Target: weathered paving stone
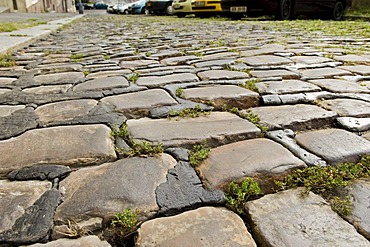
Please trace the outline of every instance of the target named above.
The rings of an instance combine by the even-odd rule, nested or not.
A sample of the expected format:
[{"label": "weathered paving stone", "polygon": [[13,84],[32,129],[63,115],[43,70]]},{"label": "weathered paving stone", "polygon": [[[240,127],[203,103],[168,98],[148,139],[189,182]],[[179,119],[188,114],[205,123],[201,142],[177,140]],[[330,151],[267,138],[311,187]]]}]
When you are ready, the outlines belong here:
[{"label": "weathered paving stone", "polygon": [[0,78],[0,86],[9,85],[13,83],[13,82],[17,80],[17,78],[1,77]]},{"label": "weathered paving stone", "polygon": [[127,123],[130,136],[135,139],[144,140],[163,143],[164,147],[171,147],[175,146],[190,147],[195,144],[206,140],[210,146],[215,146],[245,139],[255,138],[260,133],[260,129],[259,129],[249,122],[240,118],[233,114],[224,112],[214,112],[207,116],[202,116],[195,118],[174,118],[170,120],[164,119],[155,119],[155,120],[146,118],[135,120],[128,120]]},{"label": "weathered paving stone", "polygon": [[339,116],[344,117],[370,117],[370,102],[366,102],[361,100],[347,99],[334,99],[332,100],[326,100],[319,103],[320,106],[326,109],[336,112]]},{"label": "weathered paving stone", "polygon": [[362,136],[362,137],[368,140],[369,142],[370,140],[370,132],[367,133]]},{"label": "weathered paving stone", "polygon": [[[47,128],[43,129],[31,130],[17,137],[8,140],[0,141],[0,150],[2,150],[2,156],[0,159],[0,175],[4,175],[14,170],[39,164],[55,164],[73,166],[79,166],[96,165],[115,160],[116,156],[112,139],[110,135],[111,129],[104,125],[81,125],[77,126],[67,126]],[[18,158],[14,159],[14,153],[16,149]]]},{"label": "weathered paving stone", "polygon": [[334,56],[334,59],[338,61],[345,62],[351,62],[362,63],[360,62],[366,63],[370,63],[370,58],[353,54],[346,54],[348,55],[338,56]]},{"label": "weathered paving stone", "polygon": [[120,66],[124,69],[136,69],[146,67],[150,65],[159,64],[159,62],[154,60],[132,60],[130,61],[122,61],[120,62]]},{"label": "weathered paving stone", "polygon": [[41,125],[46,126],[53,122],[59,122],[72,120],[77,117],[85,116],[99,103],[94,100],[73,100],[69,101],[58,102],[44,105],[37,108],[35,112]]},{"label": "weathered paving stone", "polygon": [[341,126],[348,130],[358,132],[366,131],[370,130],[370,118],[363,118],[345,117],[340,117],[336,119]]},{"label": "weathered paving stone", "polygon": [[166,58],[160,61],[160,63],[168,66],[181,65],[186,64],[186,62],[196,60],[200,59],[199,58],[199,57],[192,55],[187,55],[189,56],[184,56],[174,57]]},{"label": "weathered paving stone", "polygon": [[34,111],[33,107],[15,106],[0,106],[0,139],[5,139],[22,133],[30,129],[37,127],[37,116]]},{"label": "weathered paving stone", "polygon": [[311,105],[297,104],[299,105],[266,106],[262,107],[251,108],[252,112],[258,115],[260,119],[260,123],[269,127],[270,130],[279,129],[291,129],[295,130],[316,129],[331,126],[334,121],[334,118],[338,115],[332,111],[327,111],[317,106]]},{"label": "weathered paving stone", "polygon": [[246,209],[253,223],[253,227],[252,231],[257,243],[263,246],[359,246],[370,246],[370,242],[357,232],[354,227],[344,220],[334,212],[323,198],[310,192],[307,196],[301,196],[302,189],[294,189],[275,194],[267,195],[257,200],[251,201],[246,203]]},{"label": "weathered paving stone", "polygon": [[56,225],[68,224],[68,220],[72,220],[78,222],[96,217],[102,218],[104,223],[108,223],[115,213],[121,212],[125,208],[137,208],[140,212],[141,218],[146,219],[155,215],[159,208],[156,202],[155,189],[162,183],[166,182],[166,175],[169,169],[176,165],[176,161],[170,156],[165,153],[159,156],[143,158],[140,157],[128,158],[105,164],[95,167],[83,168],[73,173],[60,183],[60,188],[65,191],[64,198],[64,202],[57,208],[55,216]]},{"label": "weathered paving stone", "polygon": [[365,76],[369,76],[370,74],[370,66],[364,65],[356,65],[354,66],[341,66],[338,68],[343,69],[349,71],[353,73]]},{"label": "weathered paving stone", "polygon": [[126,78],[117,76],[112,76],[114,77],[108,77],[98,78],[78,84],[73,89],[73,91],[82,91],[97,90],[101,90],[114,88],[121,87],[128,87],[129,83]]},{"label": "weathered paving stone", "polygon": [[126,75],[131,73],[133,72],[129,69],[119,69],[121,70],[104,71],[102,71],[90,73],[87,76],[86,74],[86,78],[99,78],[111,76],[121,76]]},{"label": "weathered paving stone", "polygon": [[34,94],[38,95],[47,94],[53,94],[66,93],[71,87],[72,89],[72,84],[67,84],[65,85],[46,86],[42,86],[36,87],[23,89],[22,92],[29,94]]},{"label": "weathered paving stone", "polygon": [[8,93],[12,92],[11,91],[10,89],[0,89],[0,95]]},{"label": "weathered paving stone", "polygon": [[68,166],[54,165],[37,165],[35,166],[22,168],[18,170],[15,170],[9,173],[7,177],[10,180],[17,180],[21,181],[26,180],[46,180],[52,181],[56,178],[57,178],[61,179],[65,177],[72,171]]},{"label": "weathered paving stone", "polygon": [[312,64],[320,64],[330,62],[334,61],[333,60],[329,58],[324,57],[312,56],[296,56],[289,58],[295,62],[295,63]]},{"label": "weathered paving stone", "polygon": [[151,54],[150,58],[156,58],[160,60],[163,59],[173,57],[178,57],[183,55],[183,53],[177,50],[169,49],[167,50],[162,50],[157,53],[153,54]]},{"label": "weathered paving stone", "polygon": [[0,117],[4,117],[9,116],[13,113],[19,110],[24,109],[25,109],[25,105],[18,105],[12,106],[4,105],[0,105]]},{"label": "weathered paving stone", "polygon": [[60,239],[44,244],[37,244],[29,245],[29,247],[111,247],[111,245],[106,241],[100,240],[98,236],[95,236],[91,235],[89,236],[84,236],[80,238],[76,239]]},{"label": "weathered paving stone", "polygon": [[313,69],[305,70],[301,71],[303,77],[308,78],[314,78],[312,79],[319,78],[332,78],[336,76],[346,76],[351,75],[351,73],[345,70],[340,69],[336,68],[319,68],[317,69]]},{"label": "weathered paving stone", "polygon": [[236,63],[234,61],[234,59],[221,59],[219,60],[215,60],[199,62],[194,63],[194,66],[197,68],[204,68],[216,66],[222,66],[222,67]]},{"label": "weathered paving stone", "polygon": [[246,78],[245,79],[249,78],[249,77],[248,73],[236,71],[222,70],[210,70],[208,71],[200,72],[197,74],[201,80],[223,80],[242,79]]},{"label": "weathered paving stone", "polygon": [[291,71],[285,70],[254,70],[250,72],[254,77],[261,78],[270,78],[279,77],[283,79],[289,80],[290,79],[299,79],[300,76],[296,73]]},{"label": "weathered paving stone", "polygon": [[71,84],[76,83],[80,80],[84,78],[84,74],[81,72],[66,72],[64,73],[58,73],[54,74],[40,75],[36,76],[33,78],[36,82],[38,85],[55,84]]},{"label": "weathered paving stone", "polygon": [[192,108],[190,109],[198,108],[204,111],[210,111],[215,108],[212,106],[201,103],[194,102],[178,98],[177,99],[180,104],[178,104],[171,106],[167,106],[157,107],[150,110],[150,117],[153,118],[161,118],[170,116],[172,112],[180,112],[186,109]]},{"label": "weathered paving stone", "polygon": [[329,164],[334,165],[345,162],[357,162],[361,156],[366,154],[370,154],[370,142],[367,140],[357,135],[347,131],[339,129],[326,129],[322,130],[319,130],[301,133],[297,134],[296,139],[297,143],[304,148],[309,151],[321,157],[329,163]]},{"label": "weathered paving stone", "polygon": [[357,83],[344,80],[334,79],[320,79],[318,80],[310,80],[309,82],[318,86],[325,90],[337,93],[370,93],[370,90],[365,87],[361,86]]},{"label": "weathered paving stone", "polygon": [[295,135],[293,131],[289,129],[284,129],[286,130],[282,130],[270,131],[266,133],[266,137],[271,139],[282,145],[289,150],[296,156],[302,160],[309,166],[325,166],[327,165],[325,161],[319,157],[313,154],[302,148],[296,143],[295,138],[294,140]]},{"label": "weathered paving stone", "polygon": [[169,215],[178,212],[184,211],[184,209],[193,208],[199,205],[203,205],[207,204],[210,205],[223,204],[225,200],[223,192],[215,190],[216,191],[211,191],[204,189],[200,180],[194,170],[189,163],[180,161],[173,169],[170,169],[167,175],[167,182],[161,184],[157,187],[156,194],[157,202],[160,208],[159,214]]},{"label": "weathered paving stone", "polygon": [[80,64],[67,63],[63,64],[56,64],[42,65],[37,67],[36,70],[39,75],[46,74],[52,74],[70,72],[82,72],[82,65]]},{"label": "weathered paving stone", "polygon": [[137,81],[137,84],[141,86],[153,87],[157,87],[172,83],[178,83],[195,82],[199,81],[198,77],[195,75],[191,73],[179,73],[181,74],[177,74],[162,76],[151,76],[139,77]]},{"label": "weathered paving stone", "polygon": [[158,76],[170,75],[176,73],[192,73],[196,71],[196,70],[193,66],[185,65],[179,65],[177,66],[163,66],[159,67],[151,68],[136,70],[134,71],[137,73],[141,76],[143,75]]},{"label": "weathered paving stone", "polygon": [[200,57],[201,60],[206,61],[214,60],[225,59],[234,59],[238,57],[239,55],[239,53],[235,52],[219,52],[217,53],[207,54]]},{"label": "weathered paving stone", "polygon": [[322,91],[319,87],[314,85],[310,83],[299,80],[284,80],[282,81],[269,81],[256,83],[256,87],[258,88],[259,93],[266,94],[281,94],[292,93],[309,92]]},{"label": "weathered paving stone", "polygon": [[113,111],[122,113],[129,118],[133,118],[143,116],[148,116],[150,109],[161,106],[169,106],[177,104],[177,101],[170,96],[165,90],[159,89],[152,89],[138,92],[130,93],[114,96],[105,97],[101,101],[109,104],[115,107]]},{"label": "weathered paving stone", "polygon": [[178,161],[184,161],[188,162],[189,160],[189,150],[184,148],[179,148],[176,147],[172,148],[167,148],[165,149],[165,153],[167,153],[171,155],[173,157]]},{"label": "weathered paving stone", "polygon": [[241,61],[251,66],[266,66],[279,65],[283,65],[287,64],[292,63],[292,60],[283,57],[271,55],[260,55],[262,56],[257,56],[247,57],[239,59]]},{"label": "weathered paving stone", "polygon": [[0,242],[10,243],[15,245],[35,243],[36,242],[44,242],[48,241],[50,232],[53,225],[53,218],[56,207],[60,204],[61,200],[61,193],[56,189],[52,188],[52,189],[46,191],[36,200],[34,204],[29,207],[25,209],[24,213],[21,217],[17,218],[14,224],[11,229],[0,233]]},{"label": "weathered paving stone", "polygon": [[279,52],[285,52],[286,47],[282,45],[276,44],[267,44],[262,46],[258,49],[254,49],[240,52],[242,56],[255,56],[260,55],[273,54]]},{"label": "weathered paving stone", "polygon": [[25,210],[29,207],[45,192],[51,188],[51,182],[41,181],[32,181],[12,182],[5,180],[0,180],[0,215],[2,216],[2,220],[0,222],[0,233],[11,229],[17,219],[24,214]]},{"label": "weathered paving stone", "polygon": [[[277,177],[287,173],[293,169],[306,167],[305,163],[296,157],[281,145],[273,141],[266,139],[259,138],[257,139],[242,141],[218,147],[211,150],[207,159],[205,160],[196,168],[199,173],[202,180],[206,187],[210,189],[221,189],[225,188],[227,184],[233,180],[240,180],[246,177],[262,177],[266,175],[269,177]],[[267,185],[272,181],[266,181],[270,179],[264,177],[261,186]]]},{"label": "weathered paving stone", "polygon": [[245,226],[242,220],[234,213],[224,208],[205,207],[190,211],[172,217],[160,218],[145,222],[138,230],[139,235],[135,246],[176,246],[180,244],[185,247],[186,246],[246,246],[255,247],[256,245],[252,237]]},{"label": "weathered paving stone", "polygon": [[350,223],[354,225],[357,230],[370,241],[370,219],[368,215],[369,205],[370,204],[369,200],[370,180],[368,179],[361,180],[357,180],[353,182],[348,186],[340,190],[340,194],[344,196],[349,196],[350,200],[352,204],[352,209],[349,215],[345,217]]},{"label": "weathered paving stone", "polygon": [[246,109],[250,107],[258,106],[259,100],[259,94],[250,90],[238,86],[232,85],[222,85],[220,86],[212,86],[184,89],[183,94],[181,97],[190,100],[197,102],[204,103],[211,102],[215,109],[220,110],[225,104],[229,108],[236,107],[240,109]]}]

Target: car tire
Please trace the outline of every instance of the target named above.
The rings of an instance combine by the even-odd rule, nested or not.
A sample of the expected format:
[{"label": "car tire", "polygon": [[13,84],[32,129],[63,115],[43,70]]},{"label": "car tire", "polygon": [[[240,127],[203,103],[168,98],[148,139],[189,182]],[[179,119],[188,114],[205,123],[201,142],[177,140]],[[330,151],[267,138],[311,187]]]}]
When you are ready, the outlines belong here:
[{"label": "car tire", "polygon": [[341,1],[337,1],[335,4],[333,9],[332,12],[331,18],[334,20],[338,21],[342,19],[344,14],[344,6],[342,2]]},{"label": "car tire", "polygon": [[277,8],[276,18],[280,20],[288,20],[292,18],[293,10],[292,0],[279,0],[278,9]]},{"label": "car tire", "polygon": [[165,7],[165,10],[164,11],[166,15],[173,15],[173,13],[172,2],[168,3]]},{"label": "car tire", "polygon": [[127,14],[125,15],[129,14],[129,12],[126,8],[123,12],[123,14]]},{"label": "car tire", "polygon": [[144,13],[146,15],[150,15],[151,14],[150,9],[149,11],[146,7]]},{"label": "car tire", "polygon": [[141,10],[141,14],[145,14],[146,12],[146,7],[143,7]]}]

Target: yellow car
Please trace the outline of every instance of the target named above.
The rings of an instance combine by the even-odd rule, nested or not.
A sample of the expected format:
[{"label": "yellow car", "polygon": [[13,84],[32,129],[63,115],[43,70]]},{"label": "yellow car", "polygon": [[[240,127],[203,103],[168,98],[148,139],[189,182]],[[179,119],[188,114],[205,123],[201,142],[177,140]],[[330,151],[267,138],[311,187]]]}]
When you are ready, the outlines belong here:
[{"label": "yellow car", "polygon": [[174,0],[172,7],[175,15],[179,17],[184,17],[189,14],[195,14],[195,16],[200,17],[206,17],[217,14],[221,14],[222,12],[221,4],[221,0]]},{"label": "yellow car", "polygon": [[197,16],[204,17],[209,16],[213,14],[221,14],[222,12],[221,4],[221,0],[193,0],[193,1],[191,4],[193,13]]},{"label": "yellow car", "polygon": [[193,0],[174,0],[172,4],[173,12],[173,14],[179,17],[184,17],[189,14],[192,14],[192,4]]}]

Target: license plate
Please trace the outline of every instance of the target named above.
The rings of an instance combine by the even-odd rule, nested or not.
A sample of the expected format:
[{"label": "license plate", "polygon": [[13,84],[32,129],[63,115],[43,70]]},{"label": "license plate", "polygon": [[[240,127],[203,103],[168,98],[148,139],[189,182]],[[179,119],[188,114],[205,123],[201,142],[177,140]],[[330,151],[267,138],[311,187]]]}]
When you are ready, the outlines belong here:
[{"label": "license plate", "polygon": [[242,13],[247,12],[247,7],[245,6],[238,6],[234,7],[230,7],[230,11],[234,13]]},{"label": "license plate", "polygon": [[148,2],[147,1],[146,6],[150,7],[152,5],[150,4],[152,3]]},{"label": "license plate", "polygon": [[195,6],[204,6],[205,4],[205,2],[203,1],[197,1],[196,3],[195,1]]}]

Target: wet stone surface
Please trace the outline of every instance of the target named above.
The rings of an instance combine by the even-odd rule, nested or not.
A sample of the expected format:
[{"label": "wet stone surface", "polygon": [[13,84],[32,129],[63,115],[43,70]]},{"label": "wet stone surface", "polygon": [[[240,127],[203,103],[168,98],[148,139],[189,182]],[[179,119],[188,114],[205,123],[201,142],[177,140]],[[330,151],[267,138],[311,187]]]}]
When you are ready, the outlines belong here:
[{"label": "wet stone surface", "polygon": [[[99,10],[87,13],[81,19],[13,53],[16,66],[0,67],[0,246],[127,246],[125,241],[105,234],[118,231],[111,224],[111,218],[125,209],[138,210],[141,224],[138,231],[132,232],[130,246],[346,246],[369,246],[369,188],[367,180],[359,180],[342,192],[350,196],[355,208],[346,222],[334,213],[322,198],[313,194],[303,199],[296,190],[276,194],[273,189],[273,179],[281,177],[296,169],[311,166],[335,165],[342,162],[357,162],[363,154],[370,154],[370,65],[370,40],[354,37],[335,37],[320,33],[274,26],[283,24],[257,20],[227,21],[221,18],[206,19],[169,17],[109,15]],[[230,180],[242,181],[245,177],[255,177],[264,192],[273,193],[247,203],[246,208],[249,217],[241,217],[226,209],[225,191]],[[193,168],[189,163],[194,159],[188,153],[199,143],[210,148],[209,156]],[[142,152],[150,147],[148,141],[163,147],[165,153],[149,154]]]}]

